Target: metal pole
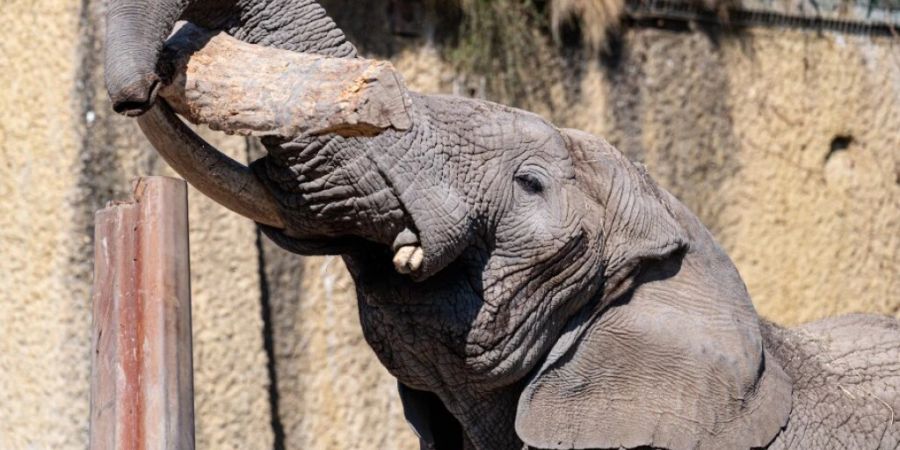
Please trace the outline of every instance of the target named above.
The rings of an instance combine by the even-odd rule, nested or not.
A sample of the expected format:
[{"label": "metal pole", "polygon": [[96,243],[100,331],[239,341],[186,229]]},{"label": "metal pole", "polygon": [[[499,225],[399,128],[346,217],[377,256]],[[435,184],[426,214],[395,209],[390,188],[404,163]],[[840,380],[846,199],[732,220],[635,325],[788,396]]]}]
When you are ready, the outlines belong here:
[{"label": "metal pole", "polygon": [[133,201],[115,204],[97,212],[95,219],[95,271],[94,278],[90,450],[146,450],[167,449],[190,450],[194,449],[194,433],[189,258],[186,184],[180,180],[163,177],[145,177],[135,183]]}]

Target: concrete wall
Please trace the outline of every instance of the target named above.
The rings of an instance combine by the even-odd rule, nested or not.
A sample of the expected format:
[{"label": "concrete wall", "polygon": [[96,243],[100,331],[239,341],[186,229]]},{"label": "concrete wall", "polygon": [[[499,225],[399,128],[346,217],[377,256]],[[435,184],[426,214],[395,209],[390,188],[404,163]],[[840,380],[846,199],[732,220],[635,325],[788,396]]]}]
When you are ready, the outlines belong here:
[{"label": "concrete wall", "polygon": [[[900,132],[900,54],[897,40],[757,28],[733,36],[639,28],[626,32],[613,57],[601,61],[577,52],[560,52],[544,41],[535,43],[535,91],[523,102],[559,124],[597,132],[646,165],[657,179],[697,212],[735,259],[761,313],[780,322],[795,323],[852,310],[900,314]],[[139,174],[168,173],[132,122],[111,113],[102,86],[103,2],[98,0],[5,0],[0,13],[0,151],[0,449],[85,448],[87,435],[92,214],[108,200],[126,197],[130,179]],[[416,448],[402,417],[393,382],[360,336],[352,285],[339,258],[298,258],[272,246],[245,220],[190,192],[198,448]],[[385,2],[360,3],[335,0],[326,3],[365,53],[393,59],[412,87],[425,92],[465,92],[478,85],[479,74],[456,74],[439,44],[429,41],[429,25],[418,39],[394,38],[387,25]],[[260,154],[255,143],[205,134],[239,160]]]}]

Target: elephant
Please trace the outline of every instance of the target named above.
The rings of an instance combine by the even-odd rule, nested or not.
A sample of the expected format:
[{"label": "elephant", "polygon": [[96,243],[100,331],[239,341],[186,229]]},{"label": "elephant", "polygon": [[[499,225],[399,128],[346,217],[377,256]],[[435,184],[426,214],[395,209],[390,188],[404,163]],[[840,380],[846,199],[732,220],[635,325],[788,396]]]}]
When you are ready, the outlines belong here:
[{"label": "elephant", "polygon": [[[784,329],[759,317],[736,267],[698,217],[602,138],[554,125],[532,113],[486,101],[409,92],[412,126],[407,130],[388,129],[374,135],[344,136],[332,133],[262,138],[268,154],[247,167],[232,165],[198,165],[182,175],[217,200],[252,219],[279,245],[300,255],[341,255],[354,281],[364,338],[396,380],[405,415],[425,449],[599,449],[900,448],[900,322],[888,317],[855,314]],[[137,0],[110,0],[105,75],[114,110],[137,117],[149,139],[161,151],[215,155],[216,150],[187,129],[156,94],[164,77],[159,74],[160,49],[178,19],[221,30],[250,43],[353,59],[358,52],[319,5],[309,0],[156,0],[152,9]]]}]

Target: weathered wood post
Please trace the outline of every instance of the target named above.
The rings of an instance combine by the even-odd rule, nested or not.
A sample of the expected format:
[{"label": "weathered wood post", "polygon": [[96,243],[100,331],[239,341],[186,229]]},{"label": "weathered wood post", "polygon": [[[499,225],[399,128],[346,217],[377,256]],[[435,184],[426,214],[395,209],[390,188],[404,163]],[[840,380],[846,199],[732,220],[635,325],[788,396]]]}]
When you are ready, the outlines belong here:
[{"label": "weathered wood post", "polygon": [[96,213],[90,436],[90,450],[194,449],[194,437],[190,287],[186,183],[180,180],[164,177],[146,177],[138,180],[134,187],[134,198],[128,202],[112,205]]}]

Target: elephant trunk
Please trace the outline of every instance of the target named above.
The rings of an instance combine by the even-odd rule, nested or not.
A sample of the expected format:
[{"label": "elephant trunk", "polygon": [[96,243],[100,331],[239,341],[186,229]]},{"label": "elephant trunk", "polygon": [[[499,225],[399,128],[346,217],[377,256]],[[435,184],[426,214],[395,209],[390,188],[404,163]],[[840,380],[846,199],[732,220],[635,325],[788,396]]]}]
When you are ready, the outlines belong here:
[{"label": "elephant trunk", "polygon": [[105,62],[106,85],[115,111],[130,116],[137,116],[147,111],[154,102],[161,83],[157,70],[157,62],[164,43],[176,21],[183,13],[188,2],[175,0],[148,3],[131,0],[111,0],[107,16],[107,50]]},{"label": "elephant trunk", "polygon": [[171,108],[194,122],[232,133],[284,137],[303,134],[335,133],[350,136],[377,134],[386,129],[407,130],[411,125],[408,93],[390,64],[359,59],[330,58],[296,53],[243,43],[222,33],[211,32],[187,23],[170,39],[162,53],[161,65],[170,68],[166,76],[172,82],[159,90],[165,101],[153,106],[148,113],[137,118],[142,130],[163,158],[193,186],[217,202],[242,215],[275,228],[284,228],[284,222],[270,193],[246,167],[232,160],[204,141],[184,125]]},{"label": "elephant trunk", "polygon": [[166,162],[189,182],[194,187],[218,203],[235,212],[256,222],[278,228],[284,228],[284,223],[278,211],[277,205],[269,192],[255,177],[247,167],[233,160],[210,145],[188,128],[163,101],[151,107],[148,113],[138,118],[139,125],[146,136]]},{"label": "elephant trunk", "polygon": [[141,128],[166,161],[192,185],[219,203],[253,220],[277,228],[285,227],[270,193],[246,167],[232,160],[201,139],[184,125],[167,104],[155,104],[164,84],[172,81],[162,70],[165,62],[160,60],[166,40],[178,20],[187,20],[205,27],[225,30],[248,42],[265,41],[267,45],[285,49],[349,57],[355,56],[355,49],[315,1],[311,0],[154,0],[150,2],[139,0],[110,0],[107,18],[107,29],[105,69],[107,89],[115,111],[130,116],[146,116],[139,119]]},{"label": "elephant trunk", "polygon": [[246,167],[232,160],[208,144],[186,127],[167,105],[153,105],[163,83],[159,74],[159,59],[164,44],[176,21],[183,16],[190,2],[186,0],[166,0],[148,3],[131,0],[111,0],[107,18],[107,50],[105,68],[107,88],[115,111],[131,116],[140,116],[139,125],[164,159],[193,186],[222,205],[252,220],[279,228],[284,226],[270,195]]}]

